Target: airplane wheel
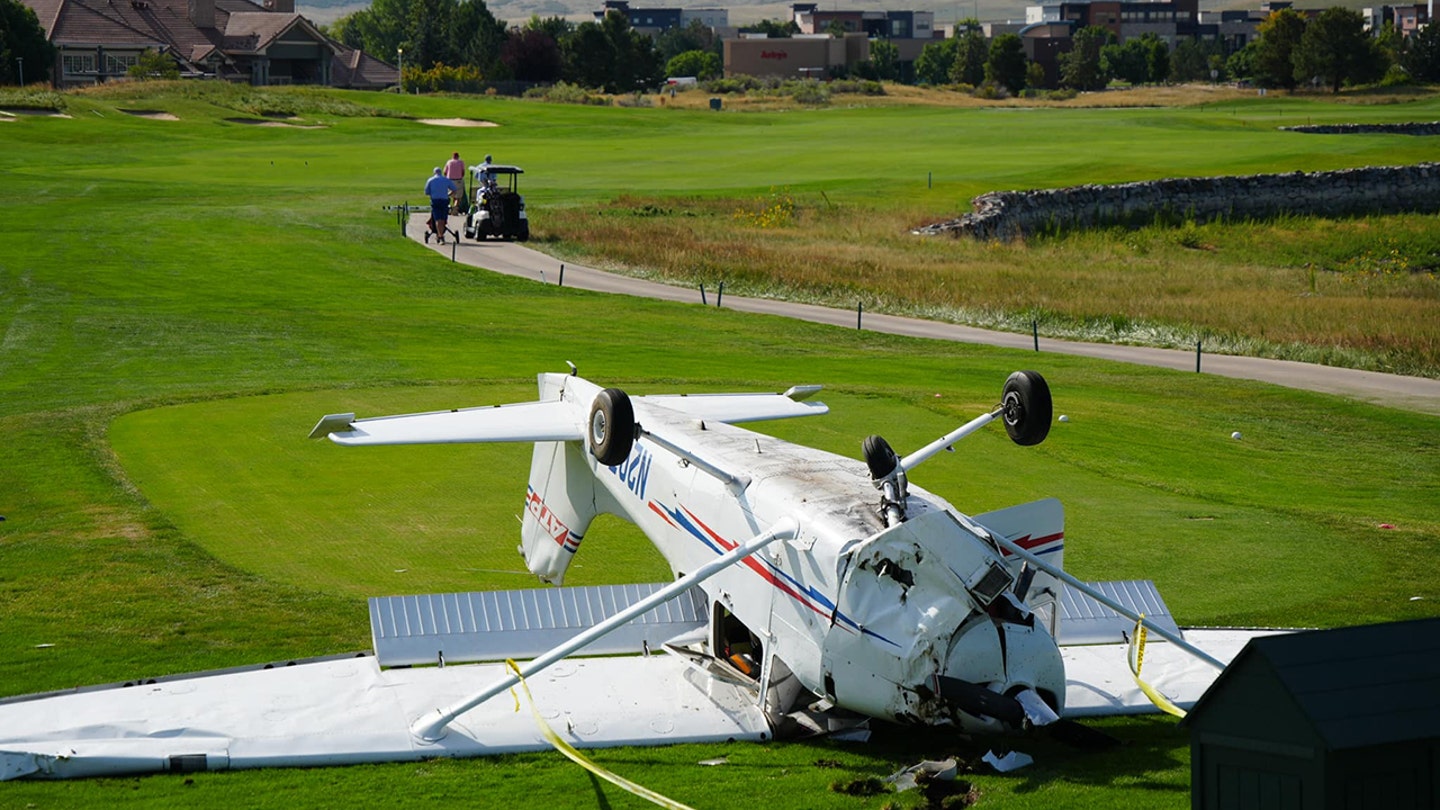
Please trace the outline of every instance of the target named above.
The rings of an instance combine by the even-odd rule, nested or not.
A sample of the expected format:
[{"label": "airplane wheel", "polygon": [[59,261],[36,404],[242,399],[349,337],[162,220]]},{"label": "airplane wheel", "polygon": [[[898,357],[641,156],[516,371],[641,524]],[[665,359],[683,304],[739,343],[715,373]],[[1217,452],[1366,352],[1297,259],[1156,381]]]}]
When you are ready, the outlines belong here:
[{"label": "airplane wheel", "polygon": [[1006,380],[1002,396],[1002,415],[1008,435],[1017,445],[1028,446],[1039,444],[1046,438],[1052,421],[1053,405],[1047,382],[1039,373],[1032,371],[1016,371]]},{"label": "airplane wheel", "polygon": [[898,464],[898,457],[885,439],[877,435],[872,435],[864,440],[862,446],[864,458],[868,466],[873,481],[880,481],[888,477],[895,469]]},{"label": "airplane wheel", "polygon": [[591,452],[600,464],[607,466],[618,465],[629,456],[635,437],[635,422],[632,404],[627,394],[618,388],[608,388],[601,391],[594,400],[589,419],[589,439]]}]

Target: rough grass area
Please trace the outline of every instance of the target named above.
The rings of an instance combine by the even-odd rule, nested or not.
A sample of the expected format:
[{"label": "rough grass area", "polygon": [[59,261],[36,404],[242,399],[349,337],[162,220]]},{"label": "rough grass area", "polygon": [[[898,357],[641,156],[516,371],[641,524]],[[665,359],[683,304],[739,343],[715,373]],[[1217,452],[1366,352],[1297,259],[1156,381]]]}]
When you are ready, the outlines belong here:
[{"label": "rough grass area", "polygon": [[599,208],[566,208],[548,215],[546,232],[567,255],[602,258],[609,268],[688,285],[725,286],[729,292],[923,317],[1016,332],[1038,331],[1046,337],[1190,348],[1201,342],[1211,352],[1270,357],[1424,376],[1440,376],[1440,216],[1414,215],[1337,220],[1286,218],[1279,221],[1110,229],[1002,243],[910,235],[919,212],[869,210],[855,204],[835,205],[822,194],[778,190],[749,199],[639,198],[623,196]]},{"label": "rough grass area", "polygon": [[356,101],[368,94],[340,95],[319,87],[254,87],[223,82],[200,82],[189,80],[107,83],[73,91],[77,95],[98,100],[113,101],[153,98],[157,95],[203,103],[252,115],[272,117],[297,116],[381,117],[397,115],[392,111]]}]

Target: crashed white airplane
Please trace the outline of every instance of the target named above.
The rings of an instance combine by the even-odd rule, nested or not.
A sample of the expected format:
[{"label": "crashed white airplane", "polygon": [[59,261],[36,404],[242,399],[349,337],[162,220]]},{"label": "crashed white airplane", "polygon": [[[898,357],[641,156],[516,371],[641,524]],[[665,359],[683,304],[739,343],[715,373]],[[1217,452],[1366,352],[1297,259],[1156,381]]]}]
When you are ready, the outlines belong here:
[{"label": "crashed white airplane", "polygon": [[1044,440],[1053,415],[1048,386],[1035,372],[1016,372],[993,410],[902,458],[878,435],[865,440],[862,462],[737,428],[736,423],[824,414],[813,385],[776,394],[636,396],[571,375],[541,374],[537,402],[370,419],[327,415],[310,434],[344,445],[488,442],[534,442],[519,548],[532,573],[558,586],[597,514],[613,514],[637,523],[667,559],[675,580],[663,584],[377,598],[370,601],[375,652],[133,682],[0,700],[0,779],[352,763],[484,755],[549,747],[540,729],[509,700],[490,700],[518,682],[499,662],[515,658],[542,714],[561,737],[577,747],[749,739],[839,729],[856,717],[982,732],[1021,729],[1078,717],[1153,710],[1128,670],[1125,633],[1143,612],[1145,625],[1170,643],[1150,647],[1146,678],[1181,706],[1194,701],[1249,635],[1212,631],[1184,638],[1149,582],[1083,584],[1062,571],[1063,509],[1053,498],[971,516],[906,480],[916,466],[996,419],[1020,446]]}]

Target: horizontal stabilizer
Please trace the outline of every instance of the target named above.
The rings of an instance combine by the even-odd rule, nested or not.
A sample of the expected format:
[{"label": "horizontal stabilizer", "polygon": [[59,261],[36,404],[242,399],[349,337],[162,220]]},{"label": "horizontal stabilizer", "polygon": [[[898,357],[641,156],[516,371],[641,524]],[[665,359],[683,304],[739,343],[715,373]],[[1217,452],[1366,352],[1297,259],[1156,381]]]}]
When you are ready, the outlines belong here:
[{"label": "horizontal stabilizer", "polygon": [[[533,658],[564,642],[665,587],[668,583],[530,589],[371,598],[369,602],[372,634],[376,655],[381,667]],[[629,624],[581,649],[580,655],[609,655],[658,651],[663,643],[706,624],[705,597],[696,587],[638,617]]]},{"label": "horizontal stabilizer", "polygon": [[325,416],[310,434],[312,439],[328,435],[331,440],[342,445],[383,445],[449,443],[572,441],[583,438],[582,424],[585,417],[573,404],[562,401],[546,401],[355,420],[352,414]]},{"label": "horizontal stabilizer", "polygon": [[829,409],[824,403],[803,401],[819,390],[819,386],[797,386],[782,394],[715,394],[693,395],[652,395],[637,397],[642,402],[685,413],[701,419],[731,424],[827,414]]}]

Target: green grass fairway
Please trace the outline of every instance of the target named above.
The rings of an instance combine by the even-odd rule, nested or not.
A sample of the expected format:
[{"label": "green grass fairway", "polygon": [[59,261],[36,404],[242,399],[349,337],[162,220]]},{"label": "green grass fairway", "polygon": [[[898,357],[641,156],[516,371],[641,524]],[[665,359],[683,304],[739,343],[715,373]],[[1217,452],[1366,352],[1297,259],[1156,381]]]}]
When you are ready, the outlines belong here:
[{"label": "green grass fairway", "polygon": [[[353,411],[363,416],[533,399],[536,374],[576,362],[585,377],[635,393],[765,390],[822,382],[831,415],[758,426],[776,435],[858,457],[864,436],[881,432],[897,449],[916,448],[992,406],[1009,371],[1032,367],[1047,376],[1065,422],[1039,448],[1015,448],[999,429],[981,432],[917,470],[911,480],[974,513],[1053,494],[1067,507],[1067,567],[1084,578],[1154,578],[1182,624],[1333,626],[1438,615],[1433,563],[1440,540],[1440,419],[1253,383],[1049,354],[920,341],[688,305],[626,299],[543,285],[466,268],[402,239],[384,204],[418,200],[428,170],[453,150],[525,166],[529,206],[543,247],[546,212],[589,207],[624,195],[750,197],[787,185],[883,215],[898,209],[946,215],[981,190],[1195,174],[1318,169],[1433,159],[1433,139],[1362,136],[1342,139],[1278,133],[1277,123],[1436,120],[1440,101],[1366,106],[1273,97],[1202,109],[839,109],[743,114],[555,106],[503,100],[282,91],[304,128],[245,125],[251,90],[129,87],[67,97],[67,117],[0,122],[0,624],[0,696],[361,649],[369,645],[365,596],[534,586],[514,548],[530,450],[520,445],[350,449],[305,437],[322,414]],[[973,760],[993,745],[1032,752],[1037,766],[1011,775],[973,774],[983,808],[1187,808],[1189,741],[1168,717],[1101,722],[1128,745],[1105,753],[1078,753],[1038,739],[962,742],[942,735],[880,732],[872,743],[738,744],[597,752],[602,765],[700,809],[761,801],[773,808],[919,808],[919,795],[852,797],[831,788],[952,753]],[[483,806],[632,808],[645,806],[552,754],[469,761],[46,783],[0,783],[0,807],[176,807]],[[666,566],[632,526],[606,518],[592,529],[567,584],[657,580]],[[489,119],[500,127],[451,130],[400,117]],[[179,121],[140,119],[118,109],[168,109]],[[729,765],[701,768],[698,761],[724,755]],[[1094,148],[1061,149],[1083,137]]]}]

